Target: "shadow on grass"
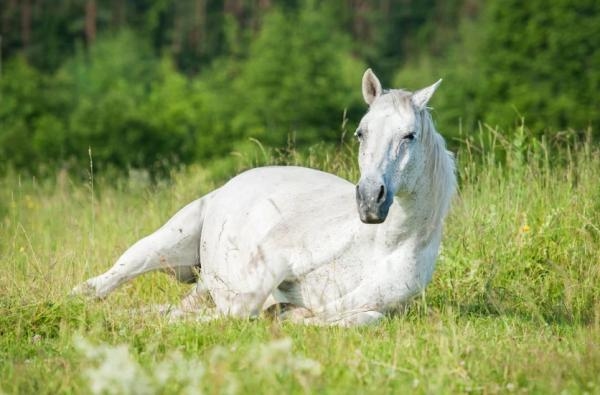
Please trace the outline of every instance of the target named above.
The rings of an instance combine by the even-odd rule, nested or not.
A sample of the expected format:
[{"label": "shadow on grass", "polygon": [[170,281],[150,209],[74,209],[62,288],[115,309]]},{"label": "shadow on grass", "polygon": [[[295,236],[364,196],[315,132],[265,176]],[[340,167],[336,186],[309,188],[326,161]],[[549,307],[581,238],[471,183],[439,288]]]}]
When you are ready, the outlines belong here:
[{"label": "shadow on grass", "polygon": [[599,320],[599,312],[600,306],[589,303],[575,308],[570,307],[565,303],[553,304],[549,301],[539,304],[499,291],[490,289],[484,293],[474,296],[467,301],[455,301],[448,303],[439,298],[429,301],[425,299],[415,300],[406,311],[407,316],[419,317],[428,315],[431,310],[438,311],[451,311],[457,317],[468,319],[472,317],[489,318],[498,318],[507,317],[525,322],[537,324],[568,327],[597,325]]}]

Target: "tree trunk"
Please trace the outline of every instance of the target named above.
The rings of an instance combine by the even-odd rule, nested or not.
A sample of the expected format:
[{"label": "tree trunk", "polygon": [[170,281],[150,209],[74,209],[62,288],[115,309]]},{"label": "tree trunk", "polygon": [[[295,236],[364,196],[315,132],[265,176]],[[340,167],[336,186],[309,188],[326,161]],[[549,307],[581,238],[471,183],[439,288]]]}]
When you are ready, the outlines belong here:
[{"label": "tree trunk", "polygon": [[192,47],[197,54],[201,55],[205,53],[206,45],[205,41],[206,39],[206,16],[207,0],[195,0],[193,28],[191,34],[191,43]]},{"label": "tree trunk", "polygon": [[184,27],[184,19],[183,15],[186,15],[185,9],[185,5],[183,1],[178,1],[173,4],[174,9],[173,24],[173,30],[171,46],[171,50],[174,56],[178,57],[183,48],[184,34],[185,36]]},{"label": "tree trunk", "polygon": [[244,26],[244,7],[243,0],[224,0],[224,13],[232,15],[236,20],[240,26]]},{"label": "tree trunk", "polygon": [[31,37],[31,18],[32,14],[31,1],[29,0],[23,0],[21,3],[21,37],[22,47],[25,52],[28,48],[30,43]]},{"label": "tree trunk", "polygon": [[117,30],[124,24],[125,14],[125,7],[124,0],[112,0],[111,15],[111,24],[113,29]]},{"label": "tree trunk", "polygon": [[1,16],[1,21],[0,32],[4,35],[8,35],[8,33],[12,31],[12,26],[14,15],[16,14],[17,4],[17,0],[10,0],[6,6],[0,8],[2,17]]},{"label": "tree trunk", "polygon": [[95,0],[87,0],[85,8],[85,34],[88,45],[92,45],[95,40],[96,36],[96,20],[97,8]]},{"label": "tree trunk", "polygon": [[271,6],[271,0],[259,0],[258,4],[259,10],[260,11],[264,11],[270,8]]},{"label": "tree trunk", "polygon": [[354,35],[358,39],[363,42],[369,42],[371,37],[371,31],[369,23],[369,19],[371,10],[370,6],[372,6],[368,0],[354,0],[352,5],[354,13],[353,24],[352,28]]}]

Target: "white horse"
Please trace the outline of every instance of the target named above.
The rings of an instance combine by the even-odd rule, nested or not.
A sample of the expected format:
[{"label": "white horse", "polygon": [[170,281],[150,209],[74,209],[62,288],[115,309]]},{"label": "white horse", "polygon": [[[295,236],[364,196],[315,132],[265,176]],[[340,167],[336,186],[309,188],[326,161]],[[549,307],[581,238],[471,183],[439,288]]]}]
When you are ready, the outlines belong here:
[{"label": "white horse", "polygon": [[103,299],[119,285],[143,273],[159,269],[173,269],[180,280],[197,280],[196,292],[184,300],[182,309],[194,309],[193,300],[207,293],[214,303],[214,315],[253,317],[271,305],[278,304],[295,307],[288,316],[306,323],[346,325],[357,325],[371,323],[396,310],[425,288],[431,279],[441,240],[443,221],[456,188],[453,157],[446,149],[443,139],[436,131],[426,105],[441,81],[414,93],[401,90],[383,90],[377,77],[369,68],[363,75],[362,92],[369,109],[358,126],[360,180],[357,186],[332,174],[301,167],[265,167],[253,169],[240,174],[218,189],[187,205],[154,233],[138,241],[124,253],[110,270],[81,284],[73,290]]}]

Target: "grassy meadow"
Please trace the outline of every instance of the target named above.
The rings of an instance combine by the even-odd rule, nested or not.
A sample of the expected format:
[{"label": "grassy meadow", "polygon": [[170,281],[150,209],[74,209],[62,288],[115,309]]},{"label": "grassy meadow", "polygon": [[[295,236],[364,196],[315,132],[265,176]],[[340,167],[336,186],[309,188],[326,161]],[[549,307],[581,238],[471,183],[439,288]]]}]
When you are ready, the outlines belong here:
[{"label": "grassy meadow", "polygon": [[[520,128],[509,141],[499,132],[487,129],[456,143],[460,189],[446,224],[443,245],[434,278],[427,290],[404,315],[390,318],[376,326],[361,328],[309,327],[266,318],[251,321],[223,319],[208,323],[184,322],[172,324],[154,313],[136,314],[134,310],[156,303],[175,302],[191,288],[160,273],[145,275],[123,286],[104,301],[90,302],[68,297],[69,290],[84,279],[107,269],[128,246],[166,221],[180,207],[218,185],[210,171],[197,165],[174,171],[168,181],[150,182],[140,172],[116,179],[95,175],[86,180],[61,172],[44,180],[9,172],[0,179],[0,393],[137,393],[141,394],[192,393],[220,394],[345,393],[383,394],[388,393],[600,393],[600,149],[588,137],[565,132],[546,139],[532,139]],[[338,151],[276,154],[265,153],[258,162],[284,162],[319,167],[356,181],[357,171],[350,144]],[[254,160],[247,160],[241,166],[248,167]]]}]

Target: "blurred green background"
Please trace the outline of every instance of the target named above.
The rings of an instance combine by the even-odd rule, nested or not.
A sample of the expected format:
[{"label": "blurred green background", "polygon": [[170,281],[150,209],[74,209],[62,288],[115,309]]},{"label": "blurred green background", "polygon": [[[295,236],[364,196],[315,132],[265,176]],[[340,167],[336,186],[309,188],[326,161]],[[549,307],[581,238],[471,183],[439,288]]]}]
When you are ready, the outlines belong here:
[{"label": "blurred green background", "polygon": [[12,169],[37,174],[61,169],[88,174],[91,149],[95,171],[145,169],[154,174],[175,166],[195,162],[203,165],[256,148],[255,140],[267,148],[293,146],[300,151],[316,144],[336,145],[351,132],[365,109],[359,89],[364,68],[372,67],[386,87],[420,88],[442,77],[444,82],[431,103],[438,128],[452,146],[458,137],[489,125],[510,134],[523,122],[531,135],[553,134],[568,129],[582,134],[591,129],[597,141],[600,118],[600,2],[593,0],[520,1],[514,0],[336,0],[332,1],[220,0],[3,0],[0,5],[0,170]]}]

